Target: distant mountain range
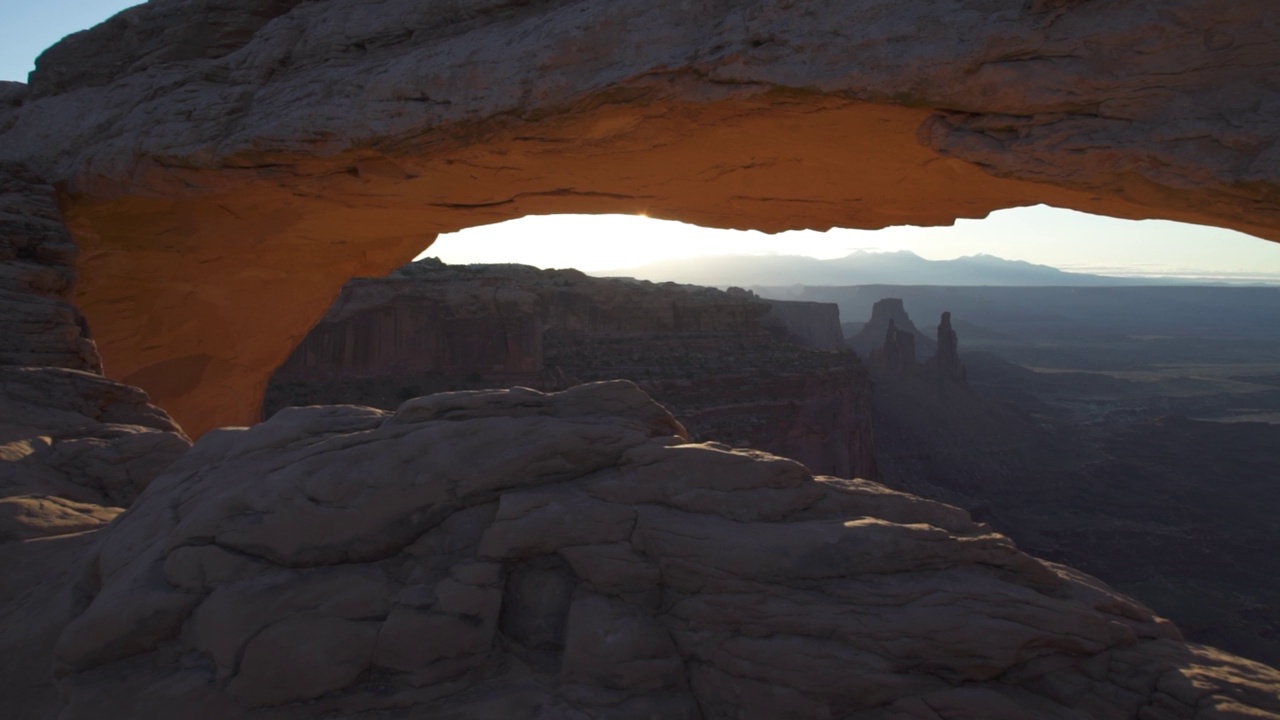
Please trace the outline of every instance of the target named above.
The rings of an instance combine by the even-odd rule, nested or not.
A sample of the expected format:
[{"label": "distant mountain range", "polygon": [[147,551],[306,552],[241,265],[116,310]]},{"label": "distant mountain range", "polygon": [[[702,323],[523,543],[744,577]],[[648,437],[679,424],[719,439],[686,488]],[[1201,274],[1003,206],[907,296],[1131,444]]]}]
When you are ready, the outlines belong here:
[{"label": "distant mountain range", "polygon": [[1053,267],[981,254],[949,260],[928,260],[909,251],[879,252],[858,251],[843,258],[824,260],[801,256],[773,255],[733,255],[662,261],[637,267],[587,273],[596,276],[626,276],[658,282],[666,281],[713,286],[842,286],[880,284],[897,285],[982,286],[1116,286],[1192,284],[1185,280],[1113,277],[1063,271]]}]

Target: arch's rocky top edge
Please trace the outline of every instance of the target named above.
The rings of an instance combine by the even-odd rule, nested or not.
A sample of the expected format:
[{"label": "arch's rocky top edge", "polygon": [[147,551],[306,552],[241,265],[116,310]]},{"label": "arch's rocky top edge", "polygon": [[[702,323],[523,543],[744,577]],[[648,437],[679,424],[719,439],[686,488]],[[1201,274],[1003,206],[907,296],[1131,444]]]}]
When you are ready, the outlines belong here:
[{"label": "arch's rocky top edge", "polygon": [[1009,2],[990,0],[811,2],[420,2],[413,0],[274,2],[163,0],[128,10],[97,28],[71,36],[42,56],[31,87],[0,92],[0,158],[23,161],[61,189],[63,209],[82,256],[79,300],[112,376],[145,389],[195,436],[214,426],[256,422],[267,379],[350,276],[383,274],[411,259],[439,233],[536,213],[637,212],[707,225],[765,230],[943,224],[1006,207],[1042,203],[1131,218],[1157,217],[1213,224],[1280,239],[1280,86],[1280,28],[1268,0],[1145,2]]},{"label": "arch's rocky top edge", "polygon": [[30,160],[49,177],[94,195],[121,181],[125,192],[173,193],[154,176],[158,168],[276,168],[283,172],[324,172],[299,161],[356,151],[395,156],[436,152],[452,142],[472,142],[500,126],[541,121],[587,101],[636,106],[676,99],[702,103],[784,89],[802,106],[824,96],[930,110],[918,138],[941,155],[976,163],[993,174],[1079,189],[1145,206],[1155,215],[1191,201],[1208,218],[1266,228],[1280,227],[1277,107],[1280,29],[1267,1],[1180,0],[1172,3],[1010,3],[993,0],[954,0],[922,6],[882,0],[804,3],[775,0],[700,3],[532,2],[249,2],[200,3],[170,0],[136,7],[91,30],[71,36],[45,53],[32,77],[32,96],[0,144],[0,155]]},{"label": "arch's rocky top edge", "polygon": [[1037,561],[959,510],[862,481],[813,478],[800,464],[752,451],[686,442],[669,414],[630,383],[614,380],[547,395],[530,390],[456,392],[411,400],[394,413],[348,406],[289,409],[254,429],[211,432],[148,489],[126,515],[102,532],[78,595],[87,601],[57,643],[57,663],[70,695],[62,719],[100,717],[107,707],[133,718],[471,717],[690,718],[1008,718],[1280,717],[1280,672],[1180,640],[1176,630],[1139,605],[1074,570]]}]

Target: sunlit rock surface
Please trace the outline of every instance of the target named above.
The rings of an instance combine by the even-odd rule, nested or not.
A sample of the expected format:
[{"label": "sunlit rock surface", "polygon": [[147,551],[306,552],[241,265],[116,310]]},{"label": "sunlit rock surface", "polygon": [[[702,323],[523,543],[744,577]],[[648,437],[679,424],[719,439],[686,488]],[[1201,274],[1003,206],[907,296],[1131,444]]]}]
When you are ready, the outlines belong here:
[{"label": "sunlit rock surface", "polygon": [[1280,717],[1280,672],[1179,640],[1177,630],[1089,577],[1033,559],[959,510],[865,482],[814,478],[798,464],[763,454],[685,442],[670,415],[631,384],[616,380],[549,395],[521,389],[437,395],[408,401],[395,414],[351,406],[286,410],[254,429],[211,432],[147,490],[128,513],[101,534],[76,594],[85,601],[57,643],[56,662],[69,702],[60,718],[570,717],[581,718],[1033,718]]},{"label": "sunlit rock surface", "polygon": [[253,421],[266,380],[349,276],[383,274],[411,257],[440,232],[537,212],[639,212],[716,226],[768,230],[945,223],[1004,207],[1040,202],[1126,217],[1166,217],[1228,226],[1275,238],[1280,227],[1276,15],[1267,1],[1181,0],[1166,3],[954,0],[923,5],[883,0],[808,2],[419,2],[415,0],[276,2],[163,0],[146,4],[55,46],[40,59],[31,87],[0,93],[0,158],[20,159],[59,187],[85,269],[78,292],[111,376],[147,390],[191,432]]}]

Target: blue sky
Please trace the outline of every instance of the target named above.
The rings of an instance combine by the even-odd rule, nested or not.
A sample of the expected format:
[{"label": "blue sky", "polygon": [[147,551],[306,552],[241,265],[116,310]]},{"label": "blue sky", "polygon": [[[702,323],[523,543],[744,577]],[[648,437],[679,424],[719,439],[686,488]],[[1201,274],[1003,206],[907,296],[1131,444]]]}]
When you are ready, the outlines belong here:
[{"label": "blue sky", "polygon": [[[844,230],[776,234],[711,230],[626,216],[568,216],[531,218],[468,230],[441,238],[429,252],[451,262],[519,262],[547,267],[579,267],[586,270],[618,269],[669,258],[745,252],[795,254],[824,258],[843,256],[856,250],[910,250],[933,260],[983,253],[1089,272],[1235,278],[1262,277],[1280,281],[1280,245],[1234,232],[1162,221],[1125,221],[1042,207],[1001,211],[982,221],[961,220],[949,228],[898,227],[875,232]],[[0,80],[25,81],[38,53],[65,35],[89,27],[136,3],[125,0],[29,0],[7,3],[0,29]]]},{"label": "blue sky", "polygon": [[123,0],[13,0],[5,3],[0,29],[0,80],[26,82],[28,74],[33,68],[35,58],[45,49],[66,35],[96,25],[123,9],[141,3]]}]

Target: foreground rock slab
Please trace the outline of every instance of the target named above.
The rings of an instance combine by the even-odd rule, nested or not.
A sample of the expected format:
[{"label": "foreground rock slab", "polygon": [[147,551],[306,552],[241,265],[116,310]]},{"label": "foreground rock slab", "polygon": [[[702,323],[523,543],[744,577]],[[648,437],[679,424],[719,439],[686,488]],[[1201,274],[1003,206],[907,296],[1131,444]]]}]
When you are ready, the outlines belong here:
[{"label": "foreground rock slab", "polygon": [[450,393],[409,400],[394,413],[352,406],[287,409],[257,428],[209,432],[100,536],[74,594],[83,600],[56,646],[56,666],[67,694],[60,719],[135,718],[652,718],[1280,718],[1280,671],[1181,642],[1175,628],[1089,577],[1034,559],[960,510],[863,481],[814,478],[798,463],[754,452],[687,442],[669,414],[630,383],[615,380],[548,394],[523,389]]},{"label": "foreground rock slab", "polygon": [[164,411],[150,404],[144,392],[87,372],[59,368],[0,366],[0,542],[96,529],[114,517],[154,479],[190,447],[190,441]]}]

